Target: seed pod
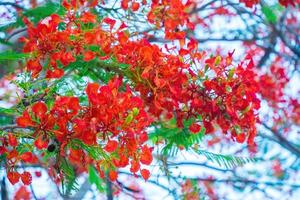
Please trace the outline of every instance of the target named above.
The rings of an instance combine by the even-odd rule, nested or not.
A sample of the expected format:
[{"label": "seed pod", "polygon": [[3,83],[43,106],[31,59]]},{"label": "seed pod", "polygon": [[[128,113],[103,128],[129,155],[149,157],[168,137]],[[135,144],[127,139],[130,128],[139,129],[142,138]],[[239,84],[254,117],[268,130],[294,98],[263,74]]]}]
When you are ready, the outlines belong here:
[{"label": "seed pod", "polygon": [[54,152],[56,148],[55,144],[50,144],[47,149],[49,153],[50,152]]}]

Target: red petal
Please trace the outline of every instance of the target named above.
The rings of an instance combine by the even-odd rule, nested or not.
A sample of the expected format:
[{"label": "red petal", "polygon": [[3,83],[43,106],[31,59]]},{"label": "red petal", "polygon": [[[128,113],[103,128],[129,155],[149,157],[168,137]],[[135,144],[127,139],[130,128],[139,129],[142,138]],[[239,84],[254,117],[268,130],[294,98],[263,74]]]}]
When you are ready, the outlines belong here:
[{"label": "red petal", "polygon": [[145,164],[146,165],[150,165],[153,159],[151,150],[146,146],[145,145],[142,149],[142,154],[141,152],[140,159],[141,163]]},{"label": "red petal", "polygon": [[17,172],[8,172],[7,175],[7,177],[11,184],[14,185],[19,182],[20,176],[21,175]]},{"label": "red petal", "polygon": [[95,53],[92,51],[88,51],[84,53],[84,58],[82,59],[86,62],[93,60],[95,57]]},{"label": "red petal", "polygon": [[140,172],[145,181],[147,181],[150,176],[150,174],[149,170],[145,169],[142,169]]},{"label": "red petal", "polygon": [[122,0],[121,5],[121,7],[125,10],[129,9],[128,8],[128,6],[129,0]]},{"label": "red petal", "polygon": [[27,110],[23,112],[23,116],[18,117],[16,120],[17,125],[21,127],[35,126],[33,125],[35,125],[30,116]]},{"label": "red petal", "polygon": [[25,162],[31,163],[33,159],[33,156],[31,152],[26,152],[20,155],[20,159],[24,161]]},{"label": "red petal", "polygon": [[110,180],[112,181],[116,181],[118,176],[118,173],[115,171],[109,171],[109,174],[108,175]]},{"label": "red petal", "polygon": [[41,177],[42,174],[41,171],[35,171],[35,176],[37,177]]},{"label": "red petal", "polygon": [[132,5],[131,9],[132,7],[132,11],[137,11],[139,9],[140,5],[139,3],[135,2],[133,2]]},{"label": "red petal", "polygon": [[132,173],[136,173],[140,168],[140,163],[134,160],[131,160],[130,164],[131,162],[131,166],[130,170]]},{"label": "red petal", "polygon": [[90,103],[95,104],[97,104],[98,100],[98,93],[100,86],[96,83],[89,83],[86,89],[86,92]]},{"label": "red petal", "polygon": [[28,64],[26,65],[28,70],[32,72],[32,77],[36,77],[40,72],[42,69],[42,67],[40,63],[38,62],[40,61],[34,60],[30,60],[26,63]]},{"label": "red petal", "polygon": [[10,146],[15,147],[18,145],[18,142],[16,137],[11,133],[9,133],[8,136],[8,142]]},{"label": "red petal", "polygon": [[34,144],[36,148],[40,150],[45,149],[48,147],[48,140],[44,140],[42,135],[40,136],[35,140]]},{"label": "red petal", "polygon": [[113,140],[110,140],[110,142],[109,140],[104,148],[106,151],[111,153],[112,152],[116,150],[118,146],[118,142]]},{"label": "red petal", "polygon": [[239,143],[243,143],[244,142],[246,137],[245,133],[241,133],[236,136],[236,141]]},{"label": "red petal", "polygon": [[83,23],[96,23],[96,16],[89,12],[84,12],[86,13],[83,13],[80,19]]},{"label": "red petal", "polygon": [[28,171],[27,173],[26,171],[21,174],[21,179],[24,184],[27,185],[31,184],[32,180],[32,176]]},{"label": "red petal", "polygon": [[41,102],[39,102],[35,103],[32,107],[32,110],[36,117],[38,117],[40,119],[44,117],[46,112],[47,112],[47,107],[45,103]]},{"label": "red petal", "polygon": [[107,17],[103,19],[103,22],[109,25],[110,27],[110,29],[112,29],[116,22],[116,20],[115,20]]},{"label": "red petal", "polygon": [[201,131],[201,126],[199,124],[195,123],[193,123],[189,128],[190,131],[192,131],[190,132],[195,134],[199,133],[200,129]]}]

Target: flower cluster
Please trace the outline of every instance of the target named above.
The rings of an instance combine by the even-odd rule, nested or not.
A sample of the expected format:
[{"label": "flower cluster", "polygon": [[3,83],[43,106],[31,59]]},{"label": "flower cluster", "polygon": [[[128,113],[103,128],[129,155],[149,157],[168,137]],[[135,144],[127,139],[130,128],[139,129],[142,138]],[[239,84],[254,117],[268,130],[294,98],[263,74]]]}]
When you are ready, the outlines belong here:
[{"label": "flower cluster", "polygon": [[[129,64],[133,75],[132,79],[135,84],[135,89],[139,91],[146,104],[152,108],[150,112],[157,117],[164,113],[167,116],[174,116],[174,112],[177,119],[178,126],[183,127],[182,120],[201,115],[203,120],[202,124],[206,129],[206,133],[210,133],[214,131],[213,123],[218,124],[224,133],[231,132],[233,137],[239,142],[244,142],[248,137],[248,143],[252,145],[256,132],[255,126],[258,119],[256,111],[260,108],[260,102],[256,95],[258,86],[255,80],[256,75],[253,69],[253,59],[247,58],[249,63],[246,67],[241,63],[236,69],[231,67],[232,53],[229,53],[227,57],[216,56],[205,60],[205,64],[208,68],[206,73],[199,71],[199,77],[194,72],[189,70],[190,65],[183,61],[183,57],[170,54],[163,53],[156,45],[153,45],[144,40],[132,42],[130,41],[115,47],[113,51],[119,62]],[[202,86],[196,83],[198,79],[213,71],[216,76],[204,79]],[[196,47],[192,41],[187,45],[190,49],[181,49],[180,54],[184,56],[184,52],[192,52]],[[193,124],[190,130],[195,133],[199,132],[201,128],[199,124],[197,125]],[[189,54],[196,60],[200,60],[202,57],[200,53]],[[190,77],[195,80],[191,82]]]},{"label": "flower cluster", "polygon": [[[88,100],[73,96],[56,96],[55,101],[43,96],[24,109],[22,115],[15,120],[19,128],[27,130],[26,135],[31,142],[32,153],[17,151],[18,139],[24,137],[20,132],[3,136],[1,151],[9,159],[8,168],[9,181],[14,184],[21,180],[26,184],[30,182],[32,176],[27,172],[20,174],[15,171],[15,166],[21,162],[40,163],[47,152],[56,152],[56,160],[50,164],[49,173],[56,182],[60,182],[62,173],[59,167],[65,157],[75,168],[78,173],[85,172],[90,165],[97,169],[102,178],[106,172],[113,182],[117,179],[119,169],[130,165],[130,171],[135,174],[139,173],[146,181],[151,174],[143,165],[151,165],[153,148],[147,144],[148,138],[146,130],[154,122],[164,122],[172,118],[176,120],[177,128],[184,128],[184,121],[193,121],[187,128],[193,134],[198,134],[203,126],[209,135],[219,128],[224,134],[230,134],[233,140],[241,143],[245,141],[254,147],[255,126],[258,121],[257,113],[260,103],[256,95],[259,89],[253,67],[253,60],[249,57],[236,67],[232,63],[232,52],[225,56],[218,55],[207,57],[205,52],[199,52],[197,41],[191,38],[187,43],[183,42],[180,49],[165,45],[165,49],[144,39],[134,39],[126,23],[107,17],[101,18],[89,11],[89,7],[95,7],[99,1],[71,0],[64,0],[62,4],[66,13],[62,15],[52,14],[35,25],[25,17],[24,22],[27,27],[28,36],[20,38],[24,43],[23,51],[31,56],[26,61],[26,68],[32,75],[32,80],[43,79],[48,85],[48,78],[61,79],[67,66],[74,75],[81,68],[72,66],[80,62],[97,67],[105,72],[114,74],[107,84],[89,83],[85,91]],[[188,18],[195,6],[192,1],[183,2],[178,0],[166,1],[151,1],[151,9],[147,15],[148,21],[160,28],[164,27],[166,39],[185,39],[185,33],[178,28],[194,29]],[[123,0],[120,6],[125,10],[138,11],[147,1],[140,2]],[[282,78],[282,70],[276,68],[272,72]],[[42,155],[38,158],[32,154],[38,152]],[[219,14],[226,13],[226,10],[220,10]],[[118,67],[125,64],[126,68]],[[265,84],[269,83],[266,77]]]},{"label": "flower cluster", "polygon": [[277,58],[270,67],[270,68],[269,72],[264,74],[260,76],[258,80],[260,91],[261,94],[264,99],[266,99],[271,106],[274,107],[278,106],[278,103],[286,101],[283,99],[284,95],[284,90],[289,80],[285,71],[284,67],[281,66],[282,61],[278,58]]},{"label": "flower cluster", "polygon": [[[114,78],[106,85],[101,86],[95,83],[88,84],[86,91],[88,98],[89,105],[84,107],[79,105],[79,101],[77,97],[57,97],[50,111],[44,102],[38,102],[27,108],[20,117],[16,119],[17,125],[26,128],[34,128],[35,132],[31,135],[34,140],[34,146],[39,150],[47,149],[49,151],[51,145],[51,141],[55,141],[59,146],[59,154],[62,156],[68,156],[70,161],[75,165],[86,169],[88,164],[94,164],[101,174],[109,168],[111,180],[116,180],[117,176],[116,169],[124,167],[130,164],[130,168],[131,172],[136,173],[140,170],[141,175],[146,179],[151,175],[147,169],[141,168],[141,164],[148,165],[152,163],[152,148],[146,145],[147,135],[145,128],[149,126],[152,121],[145,111],[143,102],[140,98],[133,95],[128,86],[125,92],[119,92],[122,82],[122,78]],[[90,159],[86,151],[68,146],[72,141],[77,139],[81,141],[88,146],[99,146],[107,156],[95,160]],[[7,159],[14,162],[7,162],[11,169],[20,161],[33,163],[37,161],[37,157],[28,152],[19,155],[16,150],[9,152],[4,148],[2,153],[7,152]],[[12,147],[16,147],[18,142],[14,135],[8,133],[8,145]],[[20,175],[16,172],[9,172],[9,179],[13,184],[18,182]],[[22,182],[28,183],[27,179],[23,178],[21,174]],[[31,175],[24,172],[26,177]]]},{"label": "flower cluster", "polygon": [[152,1],[150,13],[149,11],[148,16],[148,21],[153,24],[158,28],[163,27],[165,28],[165,38],[173,40],[174,39],[185,39],[185,31],[179,31],[179,28],[185,26],[192,30],[194,29],[194,24],[190,22],[189,15],[195,6],[194,2],[189,0],[184,3],[179,0],[165,1],[167,0],[155,0],[157,1]]},{"label": "flower cluster", "polygon": [[[97,19],[95,15],[87,11],[83,13],[78,17],[76,17],[76,13],[71,10],[63,17],[53,14],[41,21],[35,26],[25,17],[24,21],[27,26],[28,38],[23,37],[19,40],[25,43],[23,49],[24,53],[30,53],[34,56],[28,60],[26,66],[27,70],[31,72],[33,77],[37,77],[44,67],[46,70],[46,78],[60,78],[64,73],[64,67],[76,61],[76,57],[83,54],[83,60],[87,62],[95,58],[98,55],[85,45],[89,43],[91,35],[96,34],[98,42],[104,44],[101,46],[104,51],[106,46],[110,41],[107,35],[99,29],[92,30],[88,32],[85,32],[82,27],[86,24],[96,23]],[[45,61],[47,64],[42,66]],[[65,5],[67,8],[72,9],[66,5]]]}]

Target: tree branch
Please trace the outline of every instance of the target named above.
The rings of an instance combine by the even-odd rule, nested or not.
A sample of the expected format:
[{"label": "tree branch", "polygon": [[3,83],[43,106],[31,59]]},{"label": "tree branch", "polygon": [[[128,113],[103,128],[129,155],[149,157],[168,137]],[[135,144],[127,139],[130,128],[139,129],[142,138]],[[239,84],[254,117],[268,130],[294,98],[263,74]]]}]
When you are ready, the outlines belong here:
[{"label": "tree branch", "polygon": [[25,10],[25,8],[15,3],[11,2],[0,2],[0,7],[1,5],[6,6],[10,6],[14,7],[18,9]]},{"label": "tree branch", "polygon": [[168,166],[173,166],[188,165],[199,166],[204,167],[218,171],[223,172],[232,172],[232,170],[228,169],[223,169],[211,166],[204,163],[190,162],[181,162],[177,163],[168,163]]},{"label": "tree branch", "polygon": [[295,146],[284,137],[277,131],[271,128],[264,123],[262,123],[263,126],[271,132],[272,132],[275,137],[279,140],[279,144],[283,147],[287,149],[298,157],[300,157],[300,149]]}]

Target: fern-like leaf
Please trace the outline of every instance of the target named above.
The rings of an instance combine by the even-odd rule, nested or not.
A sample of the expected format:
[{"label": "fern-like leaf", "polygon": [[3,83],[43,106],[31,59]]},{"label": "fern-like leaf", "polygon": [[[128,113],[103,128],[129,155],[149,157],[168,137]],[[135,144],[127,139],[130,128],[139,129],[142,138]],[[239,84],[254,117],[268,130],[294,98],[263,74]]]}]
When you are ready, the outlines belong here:
[{"label": "fern-like leaf", "polygon": [[226,155],[218,154],[210,152],[203,150],[198,150],[200,149],[194,151],[197,153],[197,154],[205,156],[206,158],[212,162],[216,163],[220,166],[224,166],[227,168],[233,168],[239,166],[241,166],[247,163],[252,163],[260,161],[262,159],[256,158],[251,158],[241,157],[230,155]]},{"label": "fern-like leaf", "polygon": [[72,190],[73,191],[78,191],[78,186],[79,186],[76,180],[76,176],[75,172],[73,168],[67,160],[61,157],[60,168],[62,172],[63,177],[62,184],[62,190],[64,194],[64,195],[69,196]]}]

